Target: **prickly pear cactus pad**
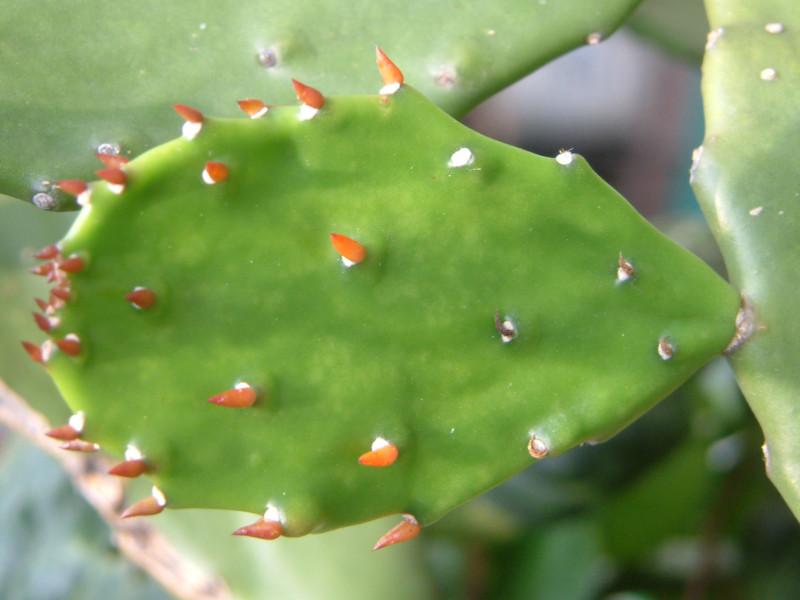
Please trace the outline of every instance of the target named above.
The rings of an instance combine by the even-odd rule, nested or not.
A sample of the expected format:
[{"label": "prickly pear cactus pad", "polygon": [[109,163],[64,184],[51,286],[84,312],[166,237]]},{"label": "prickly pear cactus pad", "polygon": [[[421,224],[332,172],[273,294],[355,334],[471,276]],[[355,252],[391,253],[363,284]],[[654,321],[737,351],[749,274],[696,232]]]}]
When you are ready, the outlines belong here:
[{"label": "prickly pear cactus pad", "polygon": [[800,308],[796,286],[800,276],[800,224],[797,152],[800,148],[800,115],[796,109],[800,101],[800,3],[793,0],[773,0],[757,3],[729,0],[707,0],[706,5],[712,27],[703,66],[703,84],[706,130],[703,145],[695,151],[694,185],[699,200],[722,251],[732,282],[741,290],[752,309],[749,326],[753,336],[731,357],[737,380],[765,435],[765,465],[769,476],[795,514],[800,520],[800,423],[797,412],[800,377]]},{"label": "prickly pear cactus pad", "polygon": [[300,106],[269,107],[253,99],[240,104],[252,118],[214,119],[184,105],[175,107],[185,121],[183,136],[128,162],[109,162],[97,182],[61,181],[84,206],[73,228],[61,242],[40,252],[39,272],[54,280],[53,295],[37,318],[50,339],[26,348],[47,367],[76,416],[53,434],[69,448],[126,456],[114,473],[129,476],[145,473],[156,485],[153,496],[133,505],[125,516],[154,514],[165,508],[203,507],[249,511],[264,516],[236,533],[265,538],[319,532],[396,513],[405,517],[377,546],[407,539],[463,501],[497,484],[534,462],[581,443],[604,439],[641,414],[727,345],[734,334],[739,295],[703,263],[659,234],[574,153],[542,158],[482,137],[457,123],[402,80],[402,74],[379,55],[386,86],[376,95],[327,97],[295,81]]}]

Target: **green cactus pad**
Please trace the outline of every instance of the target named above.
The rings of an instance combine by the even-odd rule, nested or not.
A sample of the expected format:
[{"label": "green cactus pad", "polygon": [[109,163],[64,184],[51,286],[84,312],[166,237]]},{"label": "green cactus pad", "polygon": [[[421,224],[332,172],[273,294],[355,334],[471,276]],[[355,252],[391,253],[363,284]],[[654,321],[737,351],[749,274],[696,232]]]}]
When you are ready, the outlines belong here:
[{"label": "green cactus pad", "polygon": [[[543,158],[482,137],[453,120],[413,88],[404,85],[394,94],[329,97],[313,117],[306,107],[273,107],[258,119],[204,119],[198,136],[165,143],[127,164],[124,191],[100,181],[89,184],[91,199],[59,247],[54,278],[70,299],[53,301],[57,324],[44,348],[44,361],[71,408],[86,415],[82,437],[119,456],[130,443],[143,453],[149,476],[163,492],[170,508],[206,507],[270,513],[289,537],[319,532],[395,513],[410,514],[423,526],[543,457],[557,455],[578,444],[605,439],[641,414],[727,345],[734,334],[739,295],[707,266],[657,232],[575,154]],[[207,401],[245,382],[256,392],[253,406],[236,409]],[[366,258],[348,268],[332,243],[331,233],[345,236],[343,253],[364,248]],[[397,449],[396,462],[371,446],[380,437]],[[128,295],[138,286],[153,291],[154,299]],[[253,400],[248,389],[229,398]]]},{"label": "green cactus pad", "polygon": [[797,108],[800,103],[800,4],[794,0],[773,0],[757,3],[729,0],[707,0],[706,4],[713,29],[704,61],[703,87],[707,128],[704,142],[695,155],[694,187],[723,255],[732,280],[753,308],[749,328],[753,336],[730,357],[738,382],[764,433],[766,441],[764,448],[767,473],[799,520],[800,514],[800,422],[797,418],[797,390],[800,383],[800,307],[797,292],[800,269],[799,235],[800,225],[797,153],[800,149],[800,118]]}]

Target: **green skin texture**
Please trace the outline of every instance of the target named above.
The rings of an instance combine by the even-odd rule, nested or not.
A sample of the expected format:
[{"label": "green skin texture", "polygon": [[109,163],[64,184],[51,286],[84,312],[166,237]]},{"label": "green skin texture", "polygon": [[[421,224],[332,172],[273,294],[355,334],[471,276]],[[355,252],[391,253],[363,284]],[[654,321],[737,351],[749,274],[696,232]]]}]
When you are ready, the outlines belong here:
[{"label": "green skin texture", "polygon": [[[600,33],[605,39],[619,27],[641,0],[589,0],[464,2],[460,0],[405,0],[401,2],[306,0],[242,0],[234,3],[215,0],[140,0],[135,3],[110,3],[104,0],[36,0],[36,18],[32,18],[29,0],[4,0],[0,5],[0,54],[3,58],[0,81],[0,193],[30,201],[33,192],[52,192],[61,210],[76,210],[74,199],[51,188],[52,181],[69,178],[91,178],[95,169],[94,153],[100,143],[117,143],[126,155],[136,156],[173,136],[172,116],[162,108],[176,102],[203,106],[209,114],[233,117],[238,113],[233,99],[264,95],[274,103],[293,103],[290,77],[313,82],[330,94],[372,93],[375,67],[361,58],[378,44],[402,65],[407,78],[450,114],[464,114],[484,99],[556,57],[585,44],[589,33]],[[279,62],[267,69],[257,59],[263,48],[272,48]],[[457,75],[452,85],[443,85],[437,74],[452,67]]]},{"label": "green skin texture", "polygon": [[[61,244],[64,255],[82,254],[87,268],[70,277],[74,297],[59,313],[63,323],[53,336],[78,333],[84,349],[77,358],[56,351],[47,366],[72,410],[86,412],[84,437],[119,457],[129,442],[142,449],[171,508],[206,507],[263,513],[268,502],[281,510],[285,535],[297,536],[362,522],[392,513],[411,513],[424,525],[535,462],[526,448],[533,434],[556,456],[577,444],[607,438],[653,405],[729,344],[739,303],[738,293],[694,256],[659,234],[576,155],[569,166],[504,145],[465,128],[411,87],[404,86],[392,96],[331,96],[312,120],[300,120],[298,106],[272,108],[262,119],[207,119],[197,139],[171,141],[128,163],[128,187],[118,196],[103,182],[92,183],[92,199]],[[259,401],[249,409],[220,408],[206,399],[246,380],[260,391]],[[332,231],[350,236],[366,246],[367,259],[347,269],[329,242]],[[357,462],[378,435],[400,448],[397,462],[379,469]],[[151,310],[137,311],[123,297],[137,285],[152,288],[159,299]],[[212,187],[200,179],[207,160],[226,163],[230,178]],[[519,335],[504,344],[493,322],[496,310],[513,320]],[[447,166],[451,155],[462,146],[471,149],[475,162],[461,167]],[[633,279],[617,282],[619,252],[637,269]],[[676,350],[670,360],[662,360],[656,348],[665,335]]]},{"label": "green skin texture", "polygon": [[[768,474],[796,516],[800,519],[800,425],[797,395],[800,370],[800,310],[797,298],[797,283],[800,279],[800,263],[797,160],[800,98],[800,6],[795,0],[773,0],[757,2],[715,0],[706,2],[712,28],[724,31],[705,55],[703,85],[707,129],[701,155],[694,173],[694,187],[723,254],[732,280],[754,308],[754,335],[730,358],[739,384],[766,437],[766,463]],[[783,23],[784,32],[771,35],[764,28],[769,23]],[[777,80],[763,80],[760,73],[770,67],[778,72]]]}]

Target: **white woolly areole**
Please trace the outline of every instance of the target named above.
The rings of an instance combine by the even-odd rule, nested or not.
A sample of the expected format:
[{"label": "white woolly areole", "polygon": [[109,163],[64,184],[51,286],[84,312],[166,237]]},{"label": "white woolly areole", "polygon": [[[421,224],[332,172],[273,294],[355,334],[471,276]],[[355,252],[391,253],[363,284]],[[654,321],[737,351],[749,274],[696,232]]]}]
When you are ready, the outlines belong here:
[{"label": "white woolly areole", "polygon": [[344,266],[349,268],[357,264],[357,263],[346,258],[347,257],[341,256],[341,260],[344,265]]},{"label": "white woolly areole", "polygon": [[390,445],[390,443],[385,439],[381,437],[377,437],[373,442],[371,446],[371,451],[376,451],[382,448]]},{"label": "white woolly areole", "polygon": [[82,192],[77,196],[76,201],[79,206],[85,206],[89,205],[91,198],[91,192],[89,188]]},{"label": "white woolly areole", "polygon": [[166,506],[167,501],[165,496],[163,492],[157,486],[153,486],[151,492],[152,497],[156,500],[158,506],[162,507]]},{"label": "white woolly areole", "polygon": [[41,354],[43,363],[47,363],[51,358],[55,350],[56,346],[52,340],[48,339],[43,342],[41,346]]},{"label": "white woolly areole", "polygon": [[205,183],[209,185],[213,185],[217,182],[212,179],[207,169],[204,169],[202,173],[202,178],[204,182]]},{"label": "white woolly areole", "polygon": [[402,85],[398,82],[394,82],[384,86],[379,90],[379,94],[385,95],[389,95],[393,94],[399,90]]},{"label": "white woolly areole", "polygon": [[203,125],[202,121],[198,122],[190,122],[186,121],[182,128],[182,134],[185,139],[190,141],[197,137],[202,129]]},{"label": "white woolly areole", "polygon": [[275,522],[280,523],[282,519],[281,511],[273,504],[268,504],[265,512],[263,517],[265,521],[271,522]]},{"label": "white woolly areole", "polygon": [[467,166],[473,163],[475,159],[474,155],[471,150],[465,147],[460,148],[452,154],[448,162],[448,166],[452,168]]},{"label": "white woolly areole", "polygon": [[312,119],[320,110],[305,104],[301,104],[299,108],[299,120],[303,121]]},{"label": "white woolly areole", "polygon": [[504,343],[508,343],[512,341],[516,336],[516,329],[512,321],[508,320],[503,320],[502,325],[503,329],[512,333],[501,333],[501,338]]},{"label": "white woolly areole", "polygon": [[82,410],[72,415],[68,420],[68,425],[73,429],[79,433],[81,433],[85,426],[85,415]]},{"label": "white woolly areole", "polygon": [[562,166],[566,166],[570,165],[573,161],[574,157],[572,152],[568,150],[560,151],[556,157],[556,161]]},{"label": "white woolly areole", "polygon": [[772,68],[765,68],[760,73],[760,79],[767,81],[771,81],[777,79],[778,75],[777,71]]},{"label": "white woolly areole", "polygon": [[139,448],[132,444],[128,444],[125,451],[124,456],[127,461],[141,460],[145,457]]}]

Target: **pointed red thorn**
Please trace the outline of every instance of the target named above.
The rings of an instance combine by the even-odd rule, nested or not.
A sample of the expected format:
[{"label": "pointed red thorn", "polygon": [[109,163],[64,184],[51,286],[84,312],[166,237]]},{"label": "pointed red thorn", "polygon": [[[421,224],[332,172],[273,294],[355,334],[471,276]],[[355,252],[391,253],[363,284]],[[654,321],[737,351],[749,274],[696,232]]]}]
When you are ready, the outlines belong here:
[{"label": "pointed red thorn", "polygon": [[58,340],[54,340],[54,342],[59,349],[66,354],[72,356],[76,356],[80,354],[81,350],[81,342],[77,335],[73,334],[69,334],[63,338]]},{"label": "pointed red thorn", "polygon": [[403,521],[388,532],[378,541],[373,550],[377,550],[393,544],[410,540],[418,536],[421,530],[421,527],[415,518],[410,515],[403,515]]},{"label": "pointed red thorn", "polygon": [[119,194],[123,192],[127,181],[127,176],[124,171],[118,168],[110,168],[96,171],[97,175],[109,184],[109,189],[114,193]]},{"label": "pointed red thorn", "polygon": [[22,341],[22,344],[28,354],[35,362],[39,363],[43,363],[44,361],[42,350],[40,346],[30,342]]},{"label": "pointed red thorn", "polygon": [[51,262],[44,263],[30,269],[29,268],[29,272],[35,275],[48,276],[54,271],[56,267],[55,263],[51,261]]},{"label": "pointed red thorn", "polygon": [[202,123],[203,119],[203,114],[198,110],[188,106],[180,104],[175,104],[174,107],[175,111],[186,121],[190,123]]},{"label": "pointed red thorn", "polygon": [[50,260],[55,258],[59,255],[60,251],[58,247],[54,243],[43,248],[34,254],[34,258],[41,260]]},{"label": "pointed red thorn", "polygon": [[47,333],[53,329],[53,324],[49,318],[39,313],[33,312],[32,314],[37,325],[41,330]]},{"label": "pointed red thorn", "polygon": [[245,536],[267,540],[273,540],[281,536],[283,532],[281,522],[268,520],[262,518],[257,521],[249,525],[234,531],[232,535]]},{"label": "pointed red thorn", "polygon": [[73,196],[79,196],[88,190],[88,185],[85,181],[79,180],[64,180],[56,182],[56,187]]},{"label": "pointed red thorn", "polygon": [[84,266],[84,261],[79,257],[74,255],[69,258],[59,263],[58,268],[62,271],[69,273],[77,273],[83,270]]},{"label": "pointed red thorn", "polygon": [[75,429],[71,424],[65,424],[51,429],[45,433],[46,436],[63,441],[68,442],[76,439],[80,436],[80,432]]},{"label": "pointed red thorn", "polygon": [[210,185],[223,182],[228,178],[229,171],[226,165],[220,162],[207,162],[202,173],[202,177],[204,182]]},{"label": "pointed red thorn", "polygon": [[239,107],[253,119],[262,117],[268,110],[267,106],[261,100],[255,99],[245,99],[238,102]]},{"label": "pointed red thorn", "polygon": [[399,453],[398,448],[384,439],[379,437],[373,442],[371,451],[360,456],[359,463],[366,466],[377,467],[385,467],[391,465],[397,460]]},{"label": "pointed red thorn", "polygon": [[134,290],[126,295],[125,299],[131,303],[136,308],[140,310],[146,310],[151,308],[156,302],[156,296],[154,292],[148,288],[137,286]]},{"label": "pointed red thorn", "polygon": [[256,392],[249,384],[239,384],[233,389],[208,398],[208,402],[221,406],[232,408],[246,408],[252,406],[255,402],[257,398]]},{"label": "pointed red thorn", "polygon": [[177,104],[173,107],[185,121],[185,122],[182,128],[182,134],[185,139],[192,140],[199,134],[203,126],[203,114],[196,109],[181,104]]},{"label": "pointed red thorn", "polygon": [[68,288],[64,287],[55,287],[51,289],[51,295],[60,300],[65,302],[70,299],[70,292]]},{"label": "pointed red thorn", "polygon": [[40,298],[35,298],[36,303],[42,311],[47,311],[50,306],[47,302]]},{"label": "pointed red thorn", "polygon": [[101,448],[98,444],[79,439],[74,439],[63,444],[59,448],[70,451],[90,453],[96,452]]},{"label": "pointed red thorn", "polygon": [[344,235],[336,233],[331,233],[331,241],[335,249],[347,262],[348,266],[362,262],[366,256],[366,252],[363,246],[358,242]]},{"label": "pointed red thorn", "polygon": [[304,104],[315,109],[320,109],[324,105],[325,99],[321,92],[294,79],[292,79],[295,92],[299,100]]},{"label": "pointed red thorn", "polygon": [[108,474],[128,478],[134,478],[143,474],[147,470],[147,465],[143,459],[135,459],[133,460],[127,460],[118,464],[108,471]]},{"label": "pointed red thorn", "polygon": [[376,61],[383,81],[386,86],[394,84],[401,85],[405,79],[401,71],[388,57],[381,49],[380,47],[376,46]]},{"label": "pointed red thorn", "polygon": [[107,168],[112,169],[119,169],[126,165],[129,161],[129,158],[119,155],[114,155],[101,153],[97,153],[96,156]]},{"label": "pointed red thorn", "polygon": [[161,513],[164,509],[166,505],[166,499],[163,493],[158,487],[153,486],[151,496],[145,498],[135,503],[122,513],[121,518],[125,519],[133,517],[146,516],[152,516]]}]

